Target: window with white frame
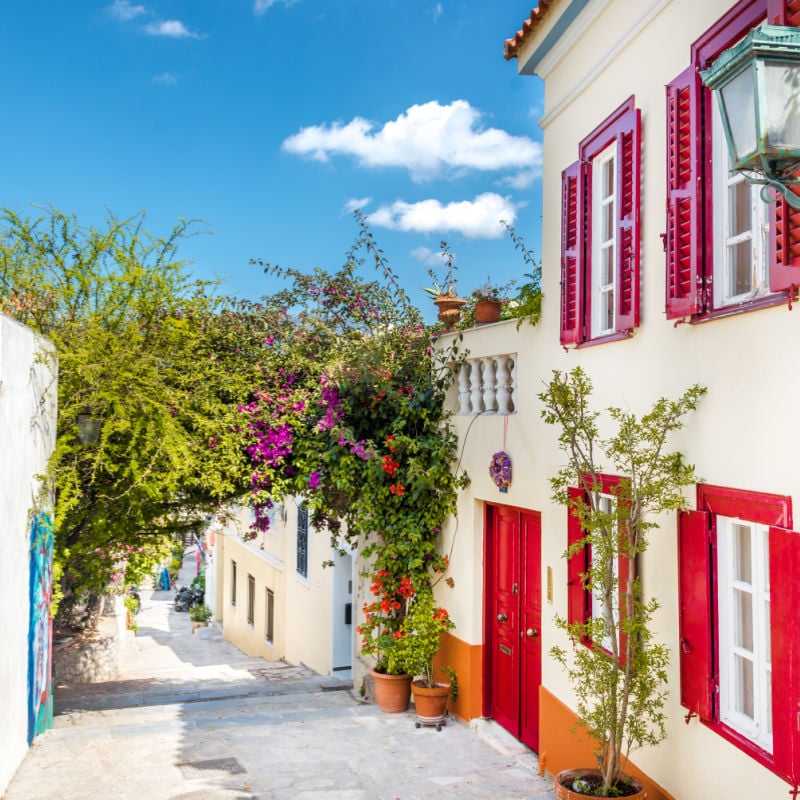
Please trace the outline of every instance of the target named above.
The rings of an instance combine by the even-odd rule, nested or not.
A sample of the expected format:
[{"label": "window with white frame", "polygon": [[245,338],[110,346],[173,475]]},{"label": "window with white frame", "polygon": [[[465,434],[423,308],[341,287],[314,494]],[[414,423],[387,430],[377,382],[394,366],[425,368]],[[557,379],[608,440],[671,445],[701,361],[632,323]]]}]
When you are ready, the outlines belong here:
[{"label": "window with white frame", "polygon": [[231,596],[230,601],[232,606],[236,606],[237,594],[237,582],[238,572],[237,563],[234,559],[231,562]]},{"label": "window with white frame", "polygon": [[640,174],[641,114],[632,95],[578,144],[578,160],[562,171],[561,286],[560,341],[565,346],[580,346],[611,341],[631,336],[639,324],[640,262]]},{"label": "window with white frame", "polygon": [[719,670],[720,720],[767,751],[772,752],[772,675],[770,627],[769,530],[767,526],[736,519],[717,516],[718,579],[717,594],[719,614]]},{"label": "window with white frame", "polygon": [[[609,522],[608,526],[610,535],[616,538],[618,529],[617,520],[617,503],[616,498],[608,494],[598,494],[595,498],[595,506],[597,510],[608,517]],[[605,615],[606,603],[602,592],[595,586],[591,598],[591,616],[595,619],[603,620]],[[607,651],[612,652],[612,644],[611,631],[605,631],[602,639],[599,643]],[[612,603],[612,612],[614,619],[619,619],[619,590],[614,595]],[[598,571],[604,571],[603,566],[598,560],[599,556],[597,552],[592,552],[592,569]],[[612,565],[612,573],[615,581],[619,581],[619,562],[616,558]]]},{"label": "window with white frame", "polygon": [[274,640],[274,593],[272,589],[266,588],[265,607],[265,638],[268,644],[272,644]]},{"label": "window with white frame", "polygon": [[255,604],[255,579],[253,575],[248,575],[248,592],[247,615],[247,620],[248,624],[252,625],[254,624]]},{"label": "window with white frame", "polygon": [[615,328],[616,245],[617,186],[616,181],[616,160],[617,148],[615,143],[594,157],[592,164],[592,259],[592,301],[591,306],[592,338],[614,333]]},{"label": "window with white frame", "polygon": [[722,120],[718,107],[714,102],[713,113],[713,176],[714,241],[719,244],[714,251],[713,282],[714,307],[719,308],[740,304],[769,294],[769,212],[767,204],[760,198],[760,186],[751,185],[742,174],[729,171],[730,161]]}]

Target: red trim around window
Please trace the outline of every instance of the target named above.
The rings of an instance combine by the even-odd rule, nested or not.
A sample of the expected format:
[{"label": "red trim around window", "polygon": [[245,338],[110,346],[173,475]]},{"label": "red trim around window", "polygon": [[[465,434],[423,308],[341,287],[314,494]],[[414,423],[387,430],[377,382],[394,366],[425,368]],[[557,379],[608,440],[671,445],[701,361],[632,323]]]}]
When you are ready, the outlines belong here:
[{"label": "red trim around window", "polygon": [[[800,640],[793,624],[800,599],[796,576],[800,568],[800,535],[792,531],[792,508],[789,496],[703,484],[697,486],[697,511],[679,514],[679,586],[681,649],[681,704],[700,717],[703,723],[758,762],[795,786],[800,778],[800,688]],[[718,693],[719,651],[716,546],[716,515],[740,519],[770,526],[770,579],[775,595],[770,623],[772,632],[773,697],[780,697],[780,703],[773,702],[773,754],[769,753],[719,720]]]},{"label": "red trim around window", "polygon": [[[592,345],[628,338],[640,322],[640,186],[641,112],[635,106],[635,98],[631,96],[579,143],[579,160],[562,171],[561,314],[561,344],[581,346]],[[614,309],[615,330],[597,337],[592,337],[592,160],[604,150],[616,144],[616,251]]]}]

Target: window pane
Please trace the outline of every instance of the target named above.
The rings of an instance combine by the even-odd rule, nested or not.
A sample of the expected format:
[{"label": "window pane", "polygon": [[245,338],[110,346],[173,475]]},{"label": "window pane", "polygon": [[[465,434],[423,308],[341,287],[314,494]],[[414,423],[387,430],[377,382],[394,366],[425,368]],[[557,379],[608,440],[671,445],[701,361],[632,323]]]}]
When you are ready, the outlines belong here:
[{"label": "window pane", "polygon": [[735,656],[735,669],[737,689],[735,700],[735,710],[743,714],[752,719],[754,715],[753,682],[753,665],[751,661],[741,656]]},{"label": "window pane", "polygon": [[602,213],[602,225],[601,230],[603,243],[613,240],[614,223],[613,218],[613,204],[610,203],[603,206]]},{"label": "window pane", "polygon": [[603,319],[602,323],[604,330],[612,330],[614,325],[614,293],[612,289],[603,295]]},{"label": "window pane", "polygon": [[613,262],[614,261],[613,256],[614,250],[610,247],[602,249],[602,254],[601,285],[608,285],[613,283],[613,271],[614,267]]},{"label": "window pane", "polygon": [[771,735],[773,730],[772,717],[772,679],[771,672],[767,672],[766,677],[766,688],[767,694],[766,698],[767,722],[767,733]]},{"label": "window pane", "polygon": [[771,636],[770,613],[770,600],[765,600],[765,619],[766,623],[764,627],[764,646],[765,660],[769,663],[771,663]]},{"label": "window pane", "polygon": [[734,579],[748,584],[752,584],[751,541],[751,530],[749,526],[735,524],[731,527],[734,541]]},{"label": "window pane", "polygon": [[749,592],[734,589],[735,640],[735,645],[751,652],[753,651],[753,616],[752,597]]},{"label": "window pane", "polygon": [[602,198],[607,198],[613,196],[614,184],[614,159],[605,162],[603,166]]},{"label": "window pane", "polygon": [[734,236],[750,231],[752,226],[751,211],[752,194],[750,185],[743,179],[730,186],[728,191],[729,203],[729,235]]},{"label": "window pane", "polygon": [[732,297],[750,292],[752,288],[752,256],[751,241],[748,239],[728,246],[728,252],[730,269],[728,279],[728,296]]}]

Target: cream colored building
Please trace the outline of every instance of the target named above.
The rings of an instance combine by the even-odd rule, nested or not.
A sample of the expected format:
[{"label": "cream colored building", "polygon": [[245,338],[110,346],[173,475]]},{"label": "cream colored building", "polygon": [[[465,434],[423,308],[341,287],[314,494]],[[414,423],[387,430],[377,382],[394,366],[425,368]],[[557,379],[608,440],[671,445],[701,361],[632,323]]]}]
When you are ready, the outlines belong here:
[{"label": "cream colored building", "polygon": [[[708,387],[707,395],[674,442],[704,481],[686,492],[687,515],[664,515],[642,562],[644,592],[659,599],[655,635],[671,649],[667,739],[657,747],[635,752],[632,761],[647,778],[649,798],[785,797],[800,778],[800,535],[793,531],[792,509],[800,502],[800,460],[794,422],[800,393],[800,311],[790,310],[800,279],[800,220],[796,212],[764,205],[748,185],[729,177],[713,108],[696,72],[765,19],[800,23],[800,1],[753,0],[545,0],[506,47],[522,74],[545,81],[542,262],[544,309],[538,328],[505,322],[466,332],[469,360],[449,398],[464,449],[463,465],[472,478],[446,541],[457,586],[442,598],[457,625],[442,656],[458,669],[462,693],[455,710],[463,717],[491,716],[536,749],[547,771],[592,764],[588,750],[570,734],[575,696],[549,648],[567,644],[552,619],[568,612],[567,511],[551,501],[548,479],[564,461],[554,430],[543,423],[538,395],[553,371],[582,366],[593,382],[595,407],[621,406],[641,414],[660,396],[676,397],[694,383]],[[489,460],[502,449],[513,458],[513,483],[503,495],[488,477]]]},{"label": "cream colored building", "polygon": [[[214,611],[214,617],[226,638],[248,655],[306,665],[320,674],[330,674],[348,681],[351,675],[353,651],[352,595],[353,591],[353,556],[332,550],[328,533],[309,527],[307,511],[294,500],[289,500],[271,514],[269,530],[248,541],[244,538],[254,519],[252,508],[237,507],[223,520],[215,522],[208,531],[210,579],[207,583],[207,594]],[[333,566],[323,567],[325,561],[333,561]]]}]

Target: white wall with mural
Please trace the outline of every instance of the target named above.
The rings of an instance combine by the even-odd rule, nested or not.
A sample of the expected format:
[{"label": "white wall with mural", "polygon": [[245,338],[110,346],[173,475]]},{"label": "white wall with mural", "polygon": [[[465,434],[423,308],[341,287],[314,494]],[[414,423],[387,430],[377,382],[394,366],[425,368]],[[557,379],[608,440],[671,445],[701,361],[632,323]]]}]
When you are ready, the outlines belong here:
[{"label": "white wall with mural", "polygon": [[50,676],[51,628],[49,609],[52,587],[52,552],[51,499],[40,481],[55,443],[56,431],[56,367],[48,343],[20,324],[0,314],[0,514],[0,672],[0,696],[3,702],[0,717],[0,795],[4,791],[22,760],[33,736],[48,727],[52,712]]}]

